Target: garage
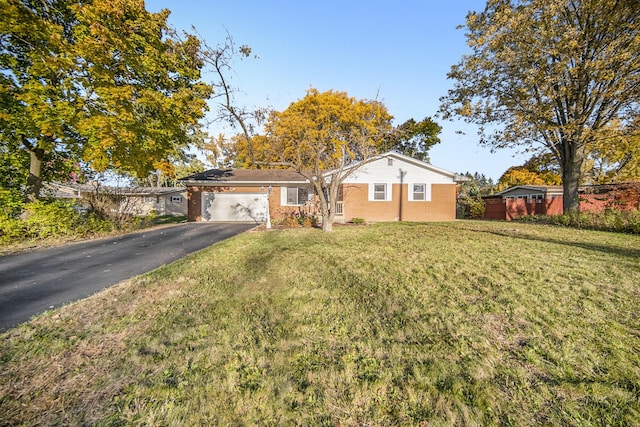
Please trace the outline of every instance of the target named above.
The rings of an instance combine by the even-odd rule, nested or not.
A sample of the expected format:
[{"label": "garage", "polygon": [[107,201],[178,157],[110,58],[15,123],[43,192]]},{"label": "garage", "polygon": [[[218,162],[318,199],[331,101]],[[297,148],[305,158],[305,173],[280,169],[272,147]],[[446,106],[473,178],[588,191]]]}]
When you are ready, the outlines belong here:
[{"label": "garage", "polygon": [[234,193],[202,192],[202,221],[209,221],[232,222],[262,222],[266,221],[268,212],[268,193]]}]

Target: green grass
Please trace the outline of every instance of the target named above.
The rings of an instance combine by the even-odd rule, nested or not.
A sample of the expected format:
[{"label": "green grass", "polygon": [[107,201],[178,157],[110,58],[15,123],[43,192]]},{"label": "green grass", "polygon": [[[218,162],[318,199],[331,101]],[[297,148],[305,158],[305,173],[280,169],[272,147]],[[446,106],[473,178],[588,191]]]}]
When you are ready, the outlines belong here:
[{"label": "green grass", "polygon": [[380,224],[362,227],[338,227],[331,235],[312,229],[255,232],[243,234],[70,306],[49,312],[3,335],[0,350],[0,425],[408,425],[531,425],[640,425],[640,237],[532,224],[462,221],[442,224]]}]

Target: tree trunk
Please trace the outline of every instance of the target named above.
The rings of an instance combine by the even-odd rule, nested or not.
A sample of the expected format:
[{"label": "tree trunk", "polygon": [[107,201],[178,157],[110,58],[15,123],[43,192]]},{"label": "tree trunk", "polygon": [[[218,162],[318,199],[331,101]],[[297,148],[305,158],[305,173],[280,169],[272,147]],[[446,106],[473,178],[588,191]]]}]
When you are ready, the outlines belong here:
[{"label": "tree trunk", "polygon": [[333,231],[333,227],[332,222],[328,217],[329,216],[325,217],[323,216],[322,228],[323,232],[331,232]]},{"label": "tree trunk", "polygon": [[313,182],[314,190],[319,199],[322,218],[322,230],[325,232],[333,232],[333,226],[332,228],[334,213],[334,208],[330,204],[329,190],[326,185],[326,181],[322,180],[322,181],[307,177],[309,179]]},{"label": "tree trunk", "polygon": [[319,193],[322,216],[322,230],[325,232],[332,232],[333,230],[332,223],[333,225],[333,208],[331,205],[331,201],[327,199],[327,196],[323,188],[321,188]]},{"label": "tree trunk", "polygon": [[563,212],[566,214],[573,212],[579,212],[580,208],[578,188],[581,174],[581,169],[584,158],[583,150],[574,143],[566,142],[563,143],[562,170],[563,192]]},{"label": "tree trunk", "polygon": [[332,214],[333,214],[332,209],[329,205],[329,203],[326,199],[324,195],[320,197],[321,204],[322,220],[322,230],[325,232],[332,232],[333,230],[332,223],[333,225]]},{"label": "tree trunk", "polygon": [[26,186],[26,194],[25,194],[27,202],[33,202],[39,199],[40,193],[42,186],[42,161],[44,157],[44,150],[40,148],[29,149],[30,157],[30,168]]}]

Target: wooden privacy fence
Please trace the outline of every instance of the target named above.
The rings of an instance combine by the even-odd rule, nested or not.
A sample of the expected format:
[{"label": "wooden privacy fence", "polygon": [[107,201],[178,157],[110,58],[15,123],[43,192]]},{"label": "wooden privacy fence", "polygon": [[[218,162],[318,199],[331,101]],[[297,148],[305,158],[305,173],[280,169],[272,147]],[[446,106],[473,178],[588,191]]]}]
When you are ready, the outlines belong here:
[{"label": "wooden privacy fence", "polygon": [[485,208],[484,219],[507,220],[511,220],[525,216],[538,215],[558,215],[562,214],[563,203],[561,198],[541,199],[537,200],[517,199],[489,198],[485,200]]}]

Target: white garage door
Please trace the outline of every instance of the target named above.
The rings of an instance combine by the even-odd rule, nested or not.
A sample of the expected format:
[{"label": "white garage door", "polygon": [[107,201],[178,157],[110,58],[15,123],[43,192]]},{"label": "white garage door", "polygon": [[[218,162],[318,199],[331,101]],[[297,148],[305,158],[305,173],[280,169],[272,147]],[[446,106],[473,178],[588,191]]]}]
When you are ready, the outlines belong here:
[{"label": "white garage door", "polygon": [[268,195],[265,193],[224,193],[202,192],[202,221],[209,221],[238,222],[262,222],[267,220]]}]

